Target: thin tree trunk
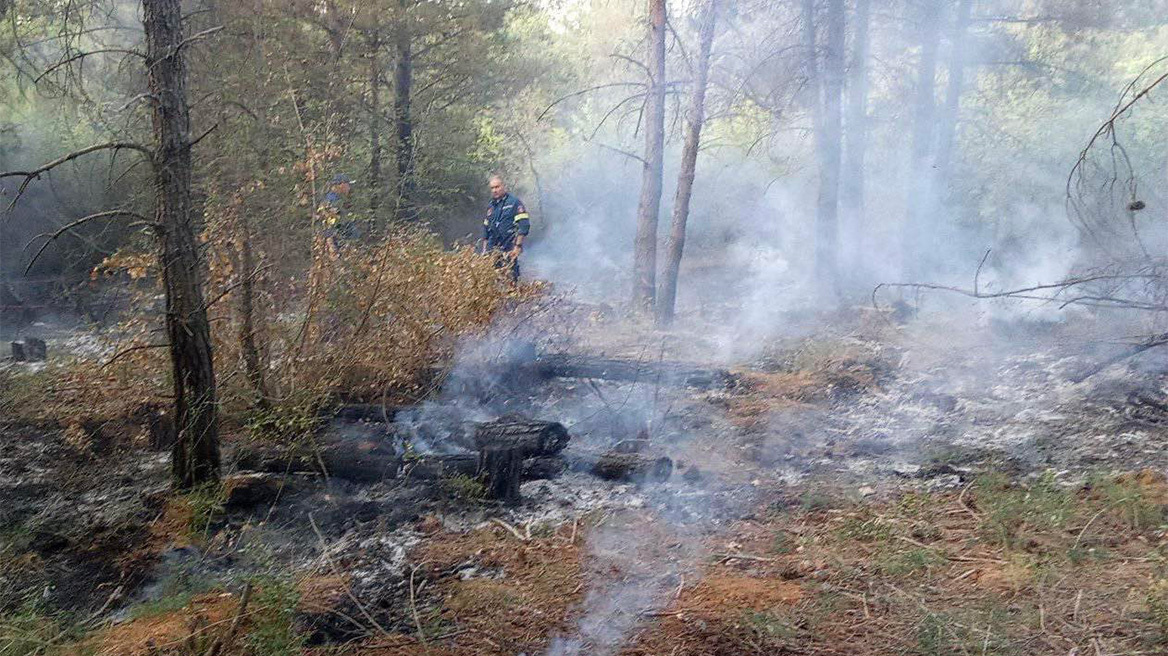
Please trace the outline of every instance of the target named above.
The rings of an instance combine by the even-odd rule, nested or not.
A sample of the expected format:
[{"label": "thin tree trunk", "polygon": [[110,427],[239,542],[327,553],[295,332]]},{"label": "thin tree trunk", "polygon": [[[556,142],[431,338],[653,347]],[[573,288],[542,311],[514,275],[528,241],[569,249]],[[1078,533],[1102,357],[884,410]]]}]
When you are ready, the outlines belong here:
[{"label": "thin tree trunk", "polygon": [[255,276],[256,268],[248,213],[245,209],[238,214],[238,239],[237,248],[239,264],[237,273],[240,277],[239,284],[239,310],[241,319],[239,329],[239,340],[245,373],[252,388],[254,407],[265,409],[269,407],[269,400],[266,388],[261,356],[257,338],[258,327],[255,309]]},{"label": "thin tree trunk", "polygon": [[711,53],[717,17],[717,0],[708,0],[701,23],[699,51],[696,65],[694,86],[685,129],[685,138],[674,206],[670,233],[666,248],[666,261],[662,276],[661,287],[656,306],[656,317],[658,326],[668,326],[674,319],[679,270],[684,248],[689,210],[696,170],[696,164],[705,116],[705,102]]},{"label": "thin tree trunk", "polygon": [[846,267],[850,273],[849,288],[855,288],[867,269],[865,250],[865,162],[867,138],[868,55],[869,45],[870,0],[856,0],[854,40],[847,90],[847,111],[844,123],[846,146],[841,177],[840,195],[842,220],[841,224],[845,235]]},{"label": "thin tree trunk", "polygon": [[816,137],[823,145],[818,149],[821,155],[816,224],[815,257],[817,284],[820,294],[825,297],[839,295],[837,252],[838,242],[838,219],[841,153],[842,96],[844,80],[844,37],[845,23],[844,0],[828,0],[827,37],[824,52],[823,96],[823,114],[820,133]]},{"label": "thin tree trunk", "polygon": [[960,110],[960,103],[964,85],[965,61],[965,40],[970,22],[973,0],[960,0],[957,9],[948,68],[948,81],[945,106],[939,123],[938,132],[937,153],[935,161],[937,189],[939,193],[946,193],[949,183],[953,153]]},{"label": "thin tree trunk", "polygon": [[[804,66],[807,89],[808,109],[811,116],[813,136],[821,133],[820,123],[822,114],[822,93],[818,67],[818,52],[815,17],[815,0],[802,0],[802,31],[805,54]],[[821,147],[820,141],[816,137],[815,142],[817,163],[821,158],[819,151]]]},{"label": "thin tree trunk", "polygon": [[655,298],[656,254],[658,224],[662,191],[665,99],[665,54],[666,0],[648,0],[649,36],[648,66],[651,78],[645,115],[645,145],[642,187],[638,208],[634,255],[633,308],[643,310],[653,308]]},{"label": "thin tree trunk", "polygon": [[369,44],[369,60],[370,116],[369,127],[370,147],[369,182],[370,194],[369,199],[370,209],[375,218],[381,205],[382,199],[382,185],[381,102],[381,63],[380,50],[381,46],[380,31],[375,29],[371,36]]},{"label": "thin tree trunk", "polygon": [[147,80],[153,103],[153,131],[157,149],[155,174],[156,220],[160,224],[163,278],[166,302],[166,327],[173,370],[177,437],[172,454],[173,482],[180,490],[217,479],[220,461],[212,348],[202,288],[202,271],[192,209],[191,184],[190,123],[187,103],[186,69],[182,48],[184,40],[180,0],[142,0],[147,53]]},{"label": "thin tree trunk", "polygon": [[915,280],[927,269],[922,261],[931,242],[932,226],[927,225],[934,207],[933,196],[935,189],[930,161],[935,145],[935,106],[937,54],[940,37],[939,21],[941,0],[924,0],[920,20],[921,48],[916,87],[907,205],[908,215],[904,225],[902,255],[902,270],[905,280]]},{"label": "thin tree trunk", "polygon": [[400,2],[402,14],[396,36],[396,51],[394,85],[394,112],[396,124],[397,143],[396,148],[399,199],[397,217],[402,218],[411,218],[415,211],[413,206],[416,186],[414,175],[415,169],[415,149],[411,111],[411,93],[413,70],[411,36],[406,20],[407,5],[406,0]]}]

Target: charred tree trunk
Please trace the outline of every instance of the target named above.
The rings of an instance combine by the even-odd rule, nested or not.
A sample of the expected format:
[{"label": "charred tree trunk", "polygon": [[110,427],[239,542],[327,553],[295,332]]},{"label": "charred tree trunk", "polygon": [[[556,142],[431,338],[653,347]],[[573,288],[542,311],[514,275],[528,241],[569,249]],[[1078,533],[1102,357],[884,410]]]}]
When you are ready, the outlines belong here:
[{"label": "charred tree trunk", "polygon": [[953,153],[960,110],[960,103],[964,85],[965,63],[965,41],[970,21],[973,0],[960,0],[955,21],[948,67],[948,80],[945,105],[938,125],[937,151],[935,161],[937,191],[942,194],[948,190]]},{"label": "charred tree trunk", "polygon": [[696,164],[705,116],[705,102],[712,45],[715,31],[718,0],[708,0],[701,23],[699,52],[696,65],[694,86],[685,131],[685,139],[669,238],[666,247],[666,261],[662,276],[661,287],[656,306],[656,318],[658,326],[669,326],[674,318],[679,270],[684,248],[686,228],[696,171]]},{"label": "charred tree trunk", "polygon": [[648,0],[649,33],[648,66],[650,76],[645,115],[645,147],[642,185],[638,210],[634,254],[633,307],[639,310],[650,310],[654,304],[656,289],[656,254],[658,223],[662,190],[665,98],[665,54],[666,0]]},{"label": "charred tree trunk", "polygon": [[380,208],[382,200],[382,185],[381,102],[381,63],[380,50],[381,46],[380,31],[375,29],[370,37],[369,50],[369,60],[370,116],[369,129],[370,147],[369,180],[370,193],[369,202],[371,212],[375,217]]},{"label": "charred tree trunk", "polygon": [[864,248],[865,162],[867,139],[867,106],[868,84],[867,65],[869,45],[870,0],[856,0],[853,53],[848,76],[847,101],[847,111],[844,124],[846,146],[841,175],[840,198],[843,231],[846,236],[846,267],[851,272],[848,288],[857,288],[867,267]]},{"label": "charred tree trunk", "polygon": [[173,483],[182,490],[217,478],[220,464],[215,383],[210,335],[202,289],[202,272],[192,206],[191,185],[190,122],[186,94],[186,69],[182,48],[184,41],[180,0],[142,0],[147,56],[147,80],[153,103],[152,123],[156,148],[154,182],[156,198],[156,220],[159,225],[166,304],[166,327],[173,370],[177,438],[172,453]]},{"label": "charred tree trunk", "polygon": [[827,36],[824,51],[823,90],[823,113],[817,140],[820,157],[815,249],[815,266],[818,290],[823,297],[839,296],[838,264],[837,260],[839,191],[841,167],[841,149],[842,97],[844,78],[844,40],[845,18],[843,0],[828,0]]},{"label": "charred tree trunk", "polygon": [[406,0],[401,0],[401,15],[397,30],[395,47],[396,53],[394,71],[394,113],[396,126],[396,157],[398,181],[398,209],[395,215],[401,220],[415,217],[415,146],[411,110],[411,99],[413,76],[412,45],[411,36],[406,18],[408,8]]},{"label": "charred tree trunk", "polygon": [[934,206],[933,197],[935,190],[930,162],[935,143],[935,103],[937,54],[940,37],[939,21],[941,0],[924,0],[920,19],[921,53],[918,65],[911,153],[907,204],[908,212],[904,226],[902,253],[902,272],[906,281],[917,280],[925,269],[921,260],[925,255],[933,231],[928,222]]}]

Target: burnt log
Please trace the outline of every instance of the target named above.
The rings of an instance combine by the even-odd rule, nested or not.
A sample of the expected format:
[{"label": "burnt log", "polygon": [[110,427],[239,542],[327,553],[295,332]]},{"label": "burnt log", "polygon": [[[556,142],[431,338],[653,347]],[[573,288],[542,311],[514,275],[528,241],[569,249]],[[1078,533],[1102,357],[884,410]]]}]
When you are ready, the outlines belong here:
[{"label": "burnt log", "polygon": [[[419,480],[433,480],[455,476],[478,477],[483,474],[480,465],[480,456],[475,454],[442,454],[440,455],[427,455],[404,462],[402,468],[402,477]],[[521,477],[522,482],[537,480],[553,479],[564,473],[569,466],[561,456],[544,456],[524,459]]]},{"label": "burnt log", "polygon": [[369,403],[347,403],[334,407],[324,407],[318,415],[326,418],[330,416],[336,419],[353,422],[361,421],[375,423],[390,423],[394,421],[397,414],[406,408],[397,406]]},{"label": "burnt log", "polygon": [[443,454],[441,455],[427,455],[405,461],[402,466],[402,477],[421,480],[429,480],[447,478],[454,476],[476,477],[480,475],[480,460],[477,454]]},{"label": "burnt log", "polygon": [[396,478],[401,467],[401,459],[390,444],[375,439],[343,439],[320,444],[316,448],[308,447],[290,449],[255,445],[241,446],[236,452],[236,461],[238,469],[275,473],[309,473],[322,474],[357,483],[373,483]]},{"label": "burnt log", "polygon": [[638,483],[667,481],[671,477],[673,470],[673,461],[667,457],[655,457],[632,453],[623,453],[611,451],[602,454],[580,453],[565,454],[570,468],[576,471],[585,472],[606,480],[623,481]]},{"label": "burnt log", "polygon": [[42,339],[28,337],[24,339],[24,349],[28,360],[32,362],[43,361],[47,359],[47,345]]},{"label": "burnt log", "polygon": [[517,504],[520,500],[520,485],[522,481],[523,467],[526,452],[523,446],[501,445],[492,445],[484,448],[480,453],[480,470],[485,480],[488,496],[509,505]]},{"label": "burnt log", "polygon": [[541,378],[586,378],[619,382],[631,382],[703,389],[722,389],[732,387],[737,379],[732,373],[724,369],[701,368],[690,364],[677,362],[645,362],[564,354],[551,354],[539,357],[530,365]]},{"label": "burnt log", "polygon": [[542,456],[552,456],[562,452],[570,440],[570,436],[564,426],[558,422],[536,421],[512,416],[501,418],[491,422],[476,424],[473,438],[475,448],[481,451],[488,449],[510,448],[517,450],[523,458]]}]

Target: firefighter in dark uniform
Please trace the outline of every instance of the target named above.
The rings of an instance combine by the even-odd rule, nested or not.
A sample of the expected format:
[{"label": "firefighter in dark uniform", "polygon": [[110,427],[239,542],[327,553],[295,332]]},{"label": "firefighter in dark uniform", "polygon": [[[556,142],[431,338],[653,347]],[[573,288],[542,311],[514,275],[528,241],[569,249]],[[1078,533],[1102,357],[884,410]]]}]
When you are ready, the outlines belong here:
[{"label": "firefighter in dark uniform", "polygon": [[523,243],[530,230],[530,217],[522,201],[508,192],[501,176],[495,175],[490,178],[489,183],[491,198],[483,224],[483,233],[482,248],[484,253],[495,253],[497,268],[509,267],[512,281],[517,281],[519,276],[519,258],[523,249]]}]

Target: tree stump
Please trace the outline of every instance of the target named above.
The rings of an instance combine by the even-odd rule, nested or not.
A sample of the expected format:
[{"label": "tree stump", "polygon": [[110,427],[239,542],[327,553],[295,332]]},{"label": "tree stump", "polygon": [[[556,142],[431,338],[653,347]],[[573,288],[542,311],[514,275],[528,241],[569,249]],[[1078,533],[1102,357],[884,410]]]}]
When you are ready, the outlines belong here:
[{"label": "tree stump", "polygon": [[508,505],[517,504],[520,500],[520,490],[526,453],[523,447],[502,445],[485,447],[480,453],[480,470],[485,474],[488,495]]},{"label": "tree stump", "polygon": [[43,340],[36,338],[29,337],[24,339],[24,347],[28,360],[32,362],[43,361],[47,359],[47,345]]},{"label": "tree stump", "polygon": [[17,362],[24,362],[27,358],[23,343],[16,341],[10,343],[13,360]]}]

